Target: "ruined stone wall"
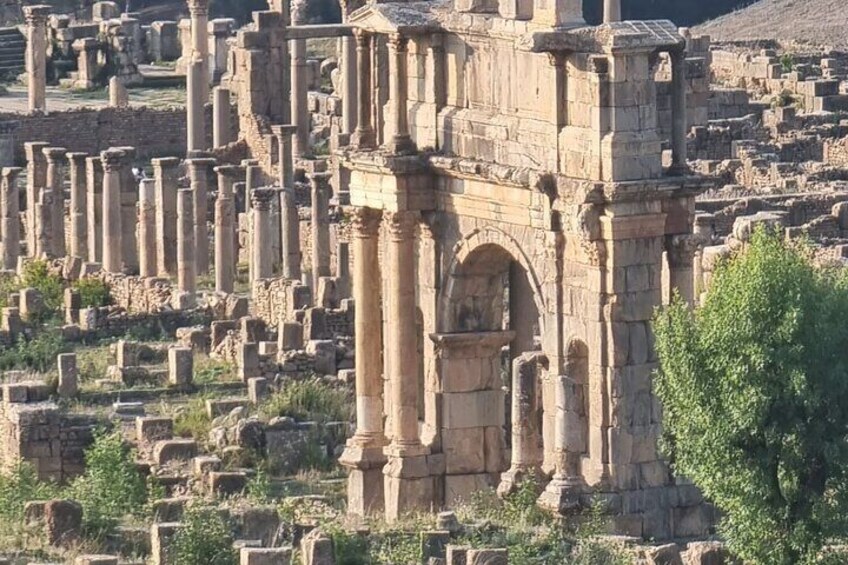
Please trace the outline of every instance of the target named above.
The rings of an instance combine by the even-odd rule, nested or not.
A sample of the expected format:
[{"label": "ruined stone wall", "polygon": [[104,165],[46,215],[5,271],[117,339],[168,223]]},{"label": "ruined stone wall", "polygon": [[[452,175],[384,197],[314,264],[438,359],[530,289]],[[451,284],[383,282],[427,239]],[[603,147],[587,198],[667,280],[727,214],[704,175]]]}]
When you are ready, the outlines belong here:
[{"label": "ruined stone wall", "polygon": [[155,313],[170,307],[175,287],[166,279],[122,275],[102,272],[101,277],[110,285],[110,291],[114,304],[131,313]]},{"label": "ruined stone wall", "polygon": [[284,321],[289,320],[289,287],[294,283],[290,279],[281,278],[262,279],[254,283],[252,298],[252,315],[265,321],[269,327],[275,327]]},{"label": "ruined stone wall", "polygon": [[[12,120],[20,123],[15,135],[16,142],[15,153],[16,163],[25,164],[23,144],[28,141],[41,141],[73,151],[94,154],[111,147],[122,146],[136,147],[140,159],[184,154],[187,146],[186,135],[187,122],[184,107],[155,108],[149,107],[133,107],[129,108],[82,108],[60,111],[53,111],[44,115],[23,115],[15,113],[0,113],[0,121]],[[211,145],[212,125],[212,105],[207,105],[205,114],[207,134]]]}]

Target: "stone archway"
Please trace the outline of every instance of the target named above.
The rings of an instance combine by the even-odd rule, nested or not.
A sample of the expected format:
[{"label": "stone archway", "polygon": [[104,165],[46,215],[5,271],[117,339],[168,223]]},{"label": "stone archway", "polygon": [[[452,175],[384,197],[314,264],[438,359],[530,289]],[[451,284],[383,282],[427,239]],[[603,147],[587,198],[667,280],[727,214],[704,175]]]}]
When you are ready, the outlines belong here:
[{"label": "stone archway", "polygon": [[[496,486],[508,465],[505,455],[509,427],[503,387],[511,385],[511,359],[536,349],[536,337],[541,335],[544,304],[540,286],[528,259],[515,240],[497,228],[486,228],[474,232],[455,246],[453,259],[447,272],[439,299],[439,333],[430,335],[435,344],[435,356],[439,385],[434,401],[438,405],[436,427],[445,461],[444,503],[448,506],[478,490]],[[508,345],[510,351],[507,359],[503,349]],[[540,430],[542,414],[537,414]]]}]

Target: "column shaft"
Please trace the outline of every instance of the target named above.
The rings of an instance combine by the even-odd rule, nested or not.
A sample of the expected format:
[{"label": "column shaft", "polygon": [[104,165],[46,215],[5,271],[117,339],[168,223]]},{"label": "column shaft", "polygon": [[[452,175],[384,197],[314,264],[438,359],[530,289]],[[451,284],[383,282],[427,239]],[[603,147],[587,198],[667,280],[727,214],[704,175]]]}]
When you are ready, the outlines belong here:
[{"label": "column shaft", "polygon": [[156,183],[154,179],[142,179],[140,185],[138,212],[139,275],[145,277],[155,277],[158,273],[156,257],[157,248],[156,231],[156,204],[155,200],[156,190]]},{"label": "column shaft", "polygon": [[87,157],[86,162],[86,186],[87,231],[88,261],[94,263],[102,261],[102,237],[103,233],[102,222],[102,204],[103,174],[102,161],[100,157]]},{"label": "column shaft", "polygon": [[251,245],[252,281],[269,278],[273,275],[273,254],[270,239],[267,232],[270,226],[270,217],[271,201],[276,195],[276,191],[271,188],[256,188],[251,191],[251,201],[253,212],[253,231]]},{"label": "column shaft", "polygon": [[612,23],[621,21],[622,17],[621,10],[621,0],[604,0],[604,23]]},{"label": "column shaft", "polygon": [[187,122],[187,152],[204,150],[206,146],[205,117],[205,104],[208,99],[207,68],[199,58],[194,58],[188,63],[187,74],[186,110]]},{"label": "column shaft", "polygon": [[87,209],[86,194],[86,163],[87,153],[68,153],[70,176],[70,232],[69,255],[84,259],[88,257]]},{"label": "column shaft", "polygon": [[19,193],[17,178],[21,171],[21,168],[3,168],[0,172],[0,269],[13,270],[17,268],[17,262],[20,251],[20,227],[19,204]]},{"label": "column shaft", "polygon": [[216,148],[222,147],[228,144],[232,141],[230,113],[231,113],[230,96],[230,90],[220,87],[216,87],[213,91],[213,146]]},{"label": "column shaft", "polygon": [[178,191],[177,200],[178,226],[177,237],[177,261],[178,265],[177,274],[178,289],[182,292],[193,295],[196,291],[196,283],[197,273],[195,253],[195,227],[194,196],[191,189],[183,189]]},{"label": "column shaft", "polygon": [[407,72],[407,39],[398,35],[392,35],[388,44],[389,48],[389,71],[391,91],[392,124],[393,132],[388,141],[387,145],[393,153],[401,153],[415,150],[409,135],[407,108],[407,85],[408,81]]},{"label": "column shaft", "polygon": [[64,162],[67,151],[63,148],[49,147],[43,150],[47,161],[46,180],[46,188],[52,191],[51,207],[49,214],[51,222],[47,232],[48,248],[44,250],[49,256],[59,258],[65,256],[64,202]]},{"label": "column shaft", "polygon": [[195,250],[197,269],[198,274],[205,274],[209,272],[209,255],[208,210],[209,174],[210,170],[215,164],[217,160],[210,158],[194,158],[186,160],[192,192],[194,199],[195,227]]},{"label": "column shaft", "polygon": [[291,148],[292,136],[295,130],[294,126],[285,125],[283,126],[275,126],[274,132],[278,140],[280,180],[281,189],[280,196],[281,220],[282,273],[285,278],[298,281],[301,277],[301,264],[300,231],[298,211],[294,191],[294,169],[292,152]]},{"label": "column shaft", "polygon": [[215,204],[215,270],[216,292],[232,293],[234,289],[235,273],[234,211],[233,188],[233,177],[236,167],[226,167],[217,167],[218,177],[218,192]]},{"label": "column shaft", "polygon": [[121,273],[123,268],[121,253],[122,247],[121,236],[122,232],[121,225],[121,169],[123,165],[124,153],[119,150],[110,149],[101,153],[101,157],[103,165],[103,234],[102,238],[103,244],[103,270],[112,273]]},{"label": "column shaft", "polygon": [[686,66],[685,51],[672,51],[671,55],[672,69],[672,171],[679,173],[685,172],[687,165],[687,129],[686,102],[687,94],[685,72]]},{"label": "column shaft", "polygon": [[357,123],[352,144],[361,148],[372,148],[375,143],[375,133],[372,125],[371,58],[370,35],[357,29],[356,33],[357,51],[357,65],[358,69],[357,88],[358,92],[357,101]]},{"label": "column shaft", "polygon": [[331,173],[315,173],[309,175],[311,190],[312,257],[313,292],[317,293],[319,277],[331,276],[330,257],[329,195]]},{"label": "column shaft", "polygon": [[306,40],[297,39],[290,42],[291,52],[291,90],[292,94],[291,103],[291,113],[293,121],[297,128],[294,140],[294,154],[301,157],[309,154],[309,128],[310,116],[307,108],[308,104],[308,84],[306,74],[308,69],[306,62]]},{"label": "column shaft", "polygon": [[355,37],[341,37],[342,47],[343,82],[342,115],[342,133],[352,134],[355,130],[357,122],[357,46]]},{"label": "column shaft", "polygon": [[43,150],[50,145],[42,142],[25,142],[24,145],[27,162],[26,207],[26,231],[27,251],[30,256],[35,256],[37,232],[38,234],[37,208],[40,192],[45,189],[47,180],[46,176],[47,162]]},{"label": "column shaft", "polygon": [[28,87],[28,104],[30,112],[46,111],[46,60],[47,38],[46,27],[48,17],[50,13],[50,7],[42,4],[37,6],[28,6],[23,8],[26,24],[26,64]]},{"label": "column shaft", "polygon": [[177,188],[179,159],[175,158],[152,159],[156,187],[156,228],[158,275],[167,277],[176,275],[177,203]]}]

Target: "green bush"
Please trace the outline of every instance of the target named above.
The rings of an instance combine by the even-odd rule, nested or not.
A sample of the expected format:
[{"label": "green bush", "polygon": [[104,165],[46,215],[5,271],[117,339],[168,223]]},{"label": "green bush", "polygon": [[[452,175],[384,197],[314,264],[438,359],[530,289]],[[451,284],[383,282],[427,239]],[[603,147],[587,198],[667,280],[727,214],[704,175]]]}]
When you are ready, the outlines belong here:
[{"label": "green bush", "polygon": [[179,408],[174,415],[174,428],[173,432],[176,437],[191,438],[200,441],[205,441],[211,427],[211,421],[206,410],[204,398],[194,398],[188,402],[185,406]]},{"label": "green bush", "polygon": [[654,325],[660,369],[653,382],[663,406],[664,447],[678,473],[692,479],[722,513],[720,530],[732,550],[745,562],[774,564],[817,563],[823,545],[845,540],[848,523],[848,448],[845,438],[848,427],[848,324],[848,271],[817,266],[808,247],[784,240],[782,233],[758,229],[746,249],[717,267],[703,306],[692,313],[679,299],[657,315]]},{"label": "green bush", "polygon": [[40,333],[30,340],[22,335],[18,337],[14,346],[4,349],[0,349],[0,370],[33,370],[44,373],[48,371],[55,366],[58,354],[69,351],[69,346],[64,340],[59,332],[54,329]]},{"label": "green bush", "polygon": [[143,511],[147,498],[147,486],[134,462],[134,453],[126,447],[119,431],[108,432],[102,431],[96,435],[94,444],[85,451],[86,472],[69,486],[69,496],[79,502],[83,508],[84,527],[89,535],[96,537],[110,533],[123,517]]},{"label": "green bush", "polygon": [[350,421],[353,416],[353,409],[347,390],[332,386],[317,378],[289,382],[278,392],[273,395],[261,406],[260,411],[267,418],[282,416],[290,417],[300,421],[317,421],[321,422],[338,421]]},{"label": "green bush", "polygon": [[181,565],[237,565],[237,556],[233,546],[233,539],[232,530],[219,511],[213,507],[203,506],[189,506],[183,516],[182,526],[175,535],[168,553],[172,561]]},{"label": "green bush", "polygon": [[20,277],[20,288],[35,288],[42,296],[45,308],[48,312],[53,313],[57,312],[62,308],[64,287],[63,281],[59,275],[50,273],[48,265],[45,261],[32,261],[25,264],[23,271]]},{"label": "green bush", "polygon": [[91,308],[107,306],[111,303],[111,289],[107,283],[99,279],[91,277],[86,277],[78,280],[73,283],[73,288],[80,293],[81,308]]},{"label": "green bush", "polygon": [[38,500],[45,500],[55,498],[58,493],[58,488],[53,484],[40,481],[34,468],[29,462],[18,461],[15,467],[5,473],[0,474],[0,521],[7,526],[12,526],[22,524],[26,502]]}]

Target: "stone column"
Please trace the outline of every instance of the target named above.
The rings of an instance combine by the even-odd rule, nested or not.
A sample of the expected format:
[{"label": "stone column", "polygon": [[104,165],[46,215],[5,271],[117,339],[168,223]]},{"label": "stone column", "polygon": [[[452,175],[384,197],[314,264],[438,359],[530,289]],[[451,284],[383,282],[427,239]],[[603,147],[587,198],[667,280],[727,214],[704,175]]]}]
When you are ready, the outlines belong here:
[{"label": "stone column", "polygon": [[688,234],[666,236],[666,246],[671,292],[677,291],[683,301],[691,307],[695,306],[695,296],[694,258],[697,248],[697,243],[693,235]]},{"label": "stone column", "polygon": [[178,218],[177,247],[177,283],[179,291],[185,294],[185,300],[180,304],[182,308],[191,307],[195,300],[197,273],[195,251],[195,227],[194,196],[191,189],[182,189],[178,191],[177,206]]},{"label": "stone column", "polygon": [[329,183],[332,173],[312,173],[307,175],[311,186],[311,209],[312,243],[311,255],[312,261],[313,296],[317,294],[319,277],[331,276],[330,255],[330,236],[329,213],[330,187]]},{"label": "stone column", "polygon": [[129,97],[126,86],[122,82],[119,77],[114,76],[109,79],[108,89],[109,97],[109,106],[115,108],[127,108],[129,105]]},{"label": "stone column", "polygon": [[198,71],[197,96],[205,104],[209,97],[209,79],[210,75],[209,68],[208,23],[208,6],[209,0],[188,0],[188,5],[191,23],[192,59],[199,62],[200,67]]},{"label": "stone column", "polygon": [[273,273],[273,256],[269,234],[266,233],[270,223],[270,212],[272,199],[276,196],[276,191],[272,188],[256,188],[251,191],[250,195],[253,212],[253,235],[251,244],[252,248],[250,256],[253,264],[251,284],[256,280],[270,278]]},{"label": "stone column", "polygon": [[604,0],[604,23],[612,23],[621,21],[622,17],[621,10],[621,0]]},{"label": "stone column", "polygon": [[35,248],[34,257],[38,259],[50,259],[52,256],[52,250],[51,229],[52,225],[51,214],[53,206],[53,189],[46,188],[38,193],[38,200],[35,211],[36,221]]},{"label": "stone column", "polygon": [[179,158],[171,158],[152,159],[156,187],[156,223],[157,259],[159,276],[172,277],[177,275],[176,255],[177,223],[177,191]]},{"label": "stone column", "polygon": [[156,181],[152,179],[141,179],[140,184],[138,210],[138,234],[139,256],[139,274],[143,277],[155,277],[158,273],[158,267],[156,259],[157,248],[156,231]]},{"label": "stone column", "polygon": [[88,258],[87,208],[86,203],[86,159],[89,154],[77,152],[67,153],[70,175],[70,234],[69,255],[84,259]]},{"label": "stone column", "polygon": [[206,146],[205,115],[205,105],[208,100],[208,85],[206,81],[206,67],[201,59],[195,57],[188,63],[187,72],[186,113],[187,119],[187,152],[204,150]]},{"label": "stone column", "polygon": [[0,172],[0,269],[7,270],[15,270],[20,252],[20,227],[19,204],[19,193],[17,178],[22,170],[21,168],[14,168],[4,167]]},{"label": "stone column", "polygon": [[672,148],[672,172],[678,174],[684,174],[687,169],[687,148],[686,83],[686,59],[684,50],[675,50],[670,52],[672,71],[672,138],[671,142]]},{"label": "stone column", "polygon": [[357,45],[356,37],[346,36],[341,38],[342,46],[342,81],[343,85],[342,102],[343,107],[342,112],[342,133],[351,134],[355,131],[357,120]]},{"label": "stone column", "polygon": [[371,35],[357,28],[355,34],[357,49],[357,65],[358,69],[357,88],[358,92],[357,101],[357,123],[351,143],[358,148],[363,149],[373,148],[376,142],[375,132],[372,125],[372,116],[371,107],[372,103],[371,90]]},{"label": "stone column", "polygon": [[340,463],[349,468],[348,483],[348,511],[353,514],[363,516],[369,513],[382,511],[384,507],[383,482],[382,468],[386,460],[383,449],[387,442],[383,427],[383,388],[381,285],[373,283],[380,280],[379,243],[381,211],[367,208],[355,208],[353,215],[352,229],[354,262],[353,280],[355,337],[356,415],[356,433],[348,442]]},{"label": "stone column", "polygon": [[301,259],[299,217],[295,198],[293,157],[291,149],[292,137],[296,128],[290,125],[272,127],[278,142],[281,194],[281,238],[283,273],[283,277],[292,280],[301,280]]},{"label": "stone column", "polygon": [[43,151],[50,144],[42,142],[25,142],[24,146],[27,162],[26,209],[27,250],[30,256],[34,256],[36,247],[37,219],[36,211],[40,192],[45,189],[47,181],[47,161]]},{"label": "stone column", "polygon": [[433,502],[433,482],[426,463],[427,450],[420,441],[418,429],[418,382],[419,358],[416,319],[415,284],[415,243],[417,215],[411,212],[386,212],[385,227],[389,239],[386,252],[387,262],[382,275],[387,279],[386,316],[387,320],[386,345],[390,386],[390,399],[388,405],[393,426],[390,445],[384,449],[389,461],[384,469],[386,518],[392,522],[409,512],[429,510]]},{"label": "stone column", "polygon": [[67,150],[59,147],[49,147],[42,150],[47,161],[46,178],[46,188],[53,192],[51,203],[53,207],[50,211],[51,224],[49,228],[49,249],[44,250],[48,255],[58,258],[65,256],[64,202],[64,166]]},{"label": "stone column", "polygon": [[387,143],[387,148],[393,153],[406,153],[414,151],[415,147],[409,135],[407,107],[408,88],[407,65],[407,47],[408,39],[397,34],[392,34],[388,43],[389,51],[389,70],[391,90],[393,133]]},{"label": "stone column", "polygon": [[102,238],[103,252],[102,265],[104,270],[111,273],[121,273],[123,268],[121,254],[122,250],[121,203],[121,174],[125,158],[123,150],[112,148],[101,153],[101,159],[103,166],[103,234]]},{"label": "stone column", "polygon": [[229,50],[228,40],[232,35],[233,29],[237,27],[235,19],[227,18],[218,18],[209,22],[207,32],[208,36],[207,40],[209,53],[209,79],[212,84],[218,84],[227,69]]},{"label": "stone column", "polygon": [[88,262],[97,263],[102,261],[102,206],[103,172],[102,161],[100,157],[87,157],[86,162],[86,188],[87,232]]},{"label": "stone column", "polygon": [[191,189],[194,197],[195,225],[195,251],[197,262],[197,273],[204,274],[209,273],[209,255],[208,210],[208,182],[210,169],[216,164],[215,158],[205,158],[195,157],[186,160]]},{"label": "stone column", "polygon": [[47,39],[47,22],[51,8],[47,5],[23,6],[24,15],[26,22],[26,66],[28,86],[28,107],[30,112],[44,112],[46,108],[46,61]]},{"label": "stone column", "polygon": [[218,192],[215,204],[215,270],[216,292],[232,293],[234,288],[235,274],[235,251],[233,181],[240,169],[235,166],[222,166],[214,168],[218,175]]},{"label": "stone column", "polygon": [[15,160],[15,152],[16,148],[15,133],[19,125],[18,121],[6,121],[0,122],[0,167],[13,167]]},{"label": "stone column", "polygon": [[539,393],[542,386],[540,368],[549,364],[543,354],[528,352],[514,359],[512,367],[511,415],[512,423],[511,428],[512,444],[510,469],[501,476],[501,482],[498,487],[498,493],[502,495],[510,493],[520,482],[529,478],[540,479],[542,475],[542,452],[539,447],[541,434],[538,424],[542,407],[537,400],[542,397]]},{"label": "stone column", "polygon": [[230,90],[222,87],[216,87],[213,91],[213,147],[218,148],[222,147],[232,142],[231,123],[231,113]]},{"label": "stone column", "polygon": [[308,109],[308,85],[307,76],[308,68],[306,62],[306,39],[295,39],[290,42],[291,48],[291,113],[293,122],[296,126],[296,133],[293,146],[294,154],[300,158],[310,153],[309,142],[309,133],[310,115]]}]

